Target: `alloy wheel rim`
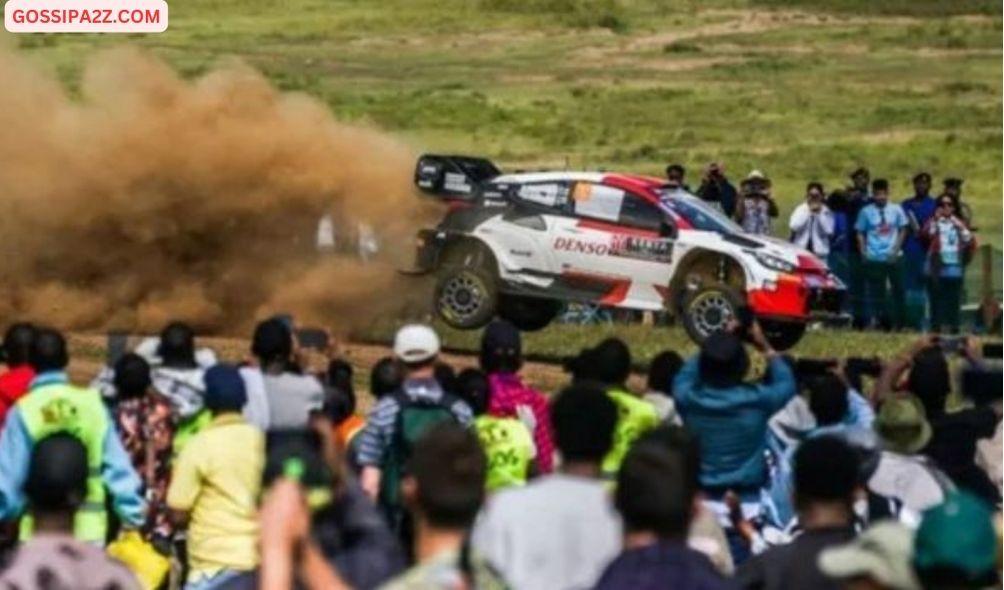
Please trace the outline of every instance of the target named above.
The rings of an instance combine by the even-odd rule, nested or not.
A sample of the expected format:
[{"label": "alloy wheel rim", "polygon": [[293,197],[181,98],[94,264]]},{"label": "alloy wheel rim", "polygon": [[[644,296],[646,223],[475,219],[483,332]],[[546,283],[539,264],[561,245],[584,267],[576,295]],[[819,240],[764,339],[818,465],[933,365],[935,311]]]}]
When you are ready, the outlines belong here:
[{"label": "alloy wheel rim", "polygon": [[439,299],[440,308],[451,317],[459,321],[465,321],[477,314],[484,304],[485,294],[480,282],[467,274],[461,274],[451,278],[443,285]]},{"label": "alloy wheel rim", "polygon": [[728,323],[734,316],[734,311],[731,303],[721,292],[711,292],[700,295],[690,306],[690,311],[694,325],[700,334],[705,337],[724,329]]}]

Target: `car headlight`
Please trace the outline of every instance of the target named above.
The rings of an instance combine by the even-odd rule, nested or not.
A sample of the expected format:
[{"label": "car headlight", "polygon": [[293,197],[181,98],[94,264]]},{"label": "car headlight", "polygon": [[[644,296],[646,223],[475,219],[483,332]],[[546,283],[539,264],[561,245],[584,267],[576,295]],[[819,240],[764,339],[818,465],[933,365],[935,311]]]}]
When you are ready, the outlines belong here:
[{"label": "car headlight", "polygon": [[767,253],[755,253],[754,255],[757,261],[763,266],[770,269],[781,272],[792,272],[796,269],[796,265],[781,258]]}]

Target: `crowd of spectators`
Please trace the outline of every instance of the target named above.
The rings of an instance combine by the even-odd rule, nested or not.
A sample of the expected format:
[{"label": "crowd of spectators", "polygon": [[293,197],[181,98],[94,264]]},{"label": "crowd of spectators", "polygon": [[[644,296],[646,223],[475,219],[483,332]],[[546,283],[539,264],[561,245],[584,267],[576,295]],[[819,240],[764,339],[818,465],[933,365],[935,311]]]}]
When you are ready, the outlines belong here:
[{"label": "crowd of spectators", "polygon": [[[893,201],[889,180],[881,178],[872,179],[869,169],[861,167],[850,173],[850,185],[828,192],[820,181],[808,182],[803,201],[792,210],[784,237],[820,257],[848,287],[847,309],[855,327],[894,330],[904,328],[959,333],[966,268],[977,249],[971,209],[962,199],[963,180],[955,177],[943,178],[941,194],[932,194],[932,174],[919,171],[912,179],[913,193]],[[772,235],[775,230],[772,221],[780,215],[770,178],[755,169],[740,182],[738,191],[726,176],[723,164],[713,163],[707,167],[695,194],[719,208],[749,233]],[[685,169],[677,163],[667,167],[668,184],[685,188]]]},{"label": "crowd of spectators", "polygon": [[783,589],[873,588],[897,590],[994,587],[1000,583],[1001,436],[1000,355],[970,339],[957,352],[937,337],[923,336],[907,351],[883,361],[791,358],[775,353],[756,322],[715,334],[689,359],[667,350],[652,358],[644,387],[638,387],[630,348],[611,337],[567,360],[568,384],[547,396],[524,380],[521,334],[502,320],[485,329],[476,365],[459,371],[442,361],[437,332],[422,324],[405,325],[396,334],[392,355],[374,364],[369,377],[370,410],[363,417],[352,365],[334,347],[301,343],[288,317],[276,317],[257,325],[246,362],[224,364],[181,322],[112,359],[88,387],[70,382],[68,342],[58,331],[25,323],[10,325],[2,342],[6,371],[0,374],[0,518],[4,526],[0,588],[233,588],[546,589]]}]

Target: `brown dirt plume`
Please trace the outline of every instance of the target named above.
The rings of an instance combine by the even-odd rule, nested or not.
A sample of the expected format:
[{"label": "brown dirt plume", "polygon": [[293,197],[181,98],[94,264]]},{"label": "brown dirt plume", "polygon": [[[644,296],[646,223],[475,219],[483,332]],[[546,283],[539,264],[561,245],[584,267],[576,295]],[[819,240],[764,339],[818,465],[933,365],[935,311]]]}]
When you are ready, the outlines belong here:
[{"label": "brown dirt plume", "polygon": [[[194,80],[183,80],[163,62],[134,49],[119,49],[97,54],[85,67],[77,98],[72,98],[57,80],[0,42],[0,230],[4,251],[0,259],[0,313],[4,320],[30,318],[71,329],[123,328],[150,331],[175,318],[187,319],[206,331],[233,333],[245,330],[256,317],[283,310],[337,326],[356,327],[393,284],[398,258],[410,245],[415,223],[429,215],[409,185],[414,156],[407,146],[376,130],[337,122],[325,105],[305,95],[276,91],[257,71],[232,61]],[[342,228],[364,221],[377,227],[384,247],[377,261],[362,265],[350,254],[318,257],[312,247],[318,217],[329,210]]]}]

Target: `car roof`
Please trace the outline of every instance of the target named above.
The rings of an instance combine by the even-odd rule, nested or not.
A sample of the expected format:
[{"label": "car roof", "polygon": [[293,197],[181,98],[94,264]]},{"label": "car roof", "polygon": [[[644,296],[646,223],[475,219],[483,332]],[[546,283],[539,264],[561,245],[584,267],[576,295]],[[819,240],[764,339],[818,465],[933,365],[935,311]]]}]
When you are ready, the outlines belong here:
[{"label": "car roof", "polygon": [[625,185],[640,188],[657,188],[665,184],[665,180],[657,177],[641,175],[585,171],[544,171],[542,172],[531,172],[503,174],[490,180],[496,183],[526,183],[568,181],[579,181],[618,185]]}]

